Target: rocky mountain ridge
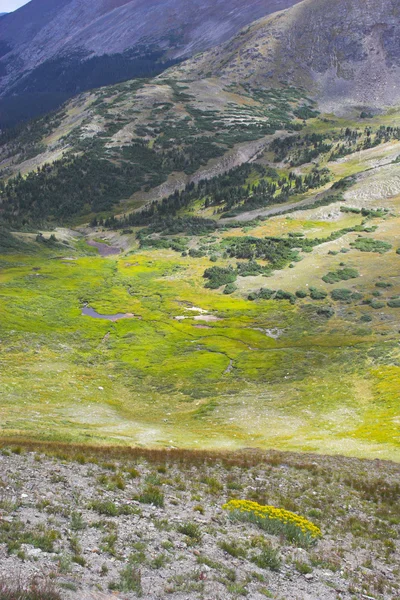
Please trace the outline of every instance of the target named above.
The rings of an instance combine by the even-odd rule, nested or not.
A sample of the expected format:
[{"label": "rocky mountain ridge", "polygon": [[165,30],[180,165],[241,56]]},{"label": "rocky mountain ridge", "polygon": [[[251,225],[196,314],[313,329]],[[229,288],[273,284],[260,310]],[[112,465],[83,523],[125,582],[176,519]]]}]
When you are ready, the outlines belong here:
[{"label": "rocky mountain ridge", "polygon": [[[34,0],[17,11],[0,22],[0,96],[13,97],[12,101],[4,101],[0,107],[0,123],[35,116],[34,104],[38,113],[53,108],[80,91],[140,76],[150,76],[160,72],[174,60],[190,56],[229,39],[244,26],[263,16],[293,5],[297,0],[251,0],[245,3],[235,0],[228,4],[222,1],[198,0],[191,2],[184,0],[104,0],[94,3],[87,0]],[[23,105],[16,110],[15,101]]]},{"label": "rocky mountain ridge", "polygon": [[305,0],[291,8],[259,20],[228,42],[175,68],[175,76],[195,80],[210,75],[220,78],[224,83],[243,82],[260,87],[272,87],[289,84],[305,89],[318,100],[321,108],[327,111],[340,111],[353,106],[367,107],[376,111],[400,103],[400,87],[398,83],[400,70],[400,50],[395,41],[399,35],[400,25],[398,3],[394,0],[365,1],[357,0],[340,0],[334,3],[323,0]]}]

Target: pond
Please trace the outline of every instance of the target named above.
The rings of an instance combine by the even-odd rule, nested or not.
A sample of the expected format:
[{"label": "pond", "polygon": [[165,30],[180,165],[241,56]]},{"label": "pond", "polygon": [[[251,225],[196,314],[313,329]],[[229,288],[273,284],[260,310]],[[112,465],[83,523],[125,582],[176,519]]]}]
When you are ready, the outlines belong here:
[{"label": "pond", "polygon": [[86,305],[82,310],[82,315],[87,316],[98,319],[108,320],[114,322],[122,319],[139,318],[135,315],[131,313],[118,313],[114,315],[107,315],[101,314],[96,311],[92,308]]},{"label": "pond", "polygon": [[104,257],[115,255],[120,253],[121,251],[120,247],[115,246],[111,246],[105,243],[95,242],[97,241],[91,240],[86,242],[89,246],[97,248],[101,256]]}]

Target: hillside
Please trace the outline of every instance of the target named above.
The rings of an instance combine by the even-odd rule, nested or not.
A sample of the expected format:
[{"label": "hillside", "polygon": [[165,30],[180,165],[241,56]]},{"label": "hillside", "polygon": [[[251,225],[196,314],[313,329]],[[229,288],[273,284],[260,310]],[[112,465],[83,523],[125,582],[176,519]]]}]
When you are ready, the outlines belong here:
[{"label": "hillside", "polygon": [[228,39],[253,20],[292,5],[297,0],[251,0],[245,3],[235,0],[228,4],[222,1],[200,0],[191,1],[185,0],[104,0],[97,2],[86,0],[32,0],[29,4],[2,19],[0,28],[0,128],[55,108],[62,102],[81,91],[137,77],[150,76],[163,71],[173,60],[192,55]]},{"label": "hillside", "polygon": [[[20,172],[26,174],[56,161],[54,167],[45,169],[40,178],[31,178],[28,185],[19,181],[18,193],[10,186],[2,211],[14,225],[18,225],[20,212],[16,200],[19,194],[30,197],[24,215],[24,222],[38,221],[39,216],[44,226],[48,217],[60,223],[67,217],[90,221],[97,212],[103,217],[133,209],[182,189],[186,184],[223,173],[253,159],[269,146],[274,136],[286,136],[302,129],[305,122],[326,111],[350,116],[350,121],[343,121],[344,126],[355,124],[374,127],[373,115],[381,114],[399,100],[395,83],[398,60],[396,45],[390,42],[398,25],[391,0],[371,3],[366,11],[357,0],[325,5],[324,0],[305,0],[297,5],[256,22],[227,43],[174,67],[152,80],[136,80],[82,94],[66,104],[63,109],[31,124],[27,127],[5,132],[1,139],[0,176],[3,180]],[[38,189],[42,178],[51,197],[62,194],[57,207]],[[62,199],[69,186],[75,186],[75,192]],[[101,190],[97,184],[100,170],[104,179]],[[77,187],[80,172],[85,174],[85,182]],[[18,111],[18,100],[13,96],[9,99]],[[29,204],[36,206],[36,216],[31,210]],[[340,35],[331,36],[331,31],[341,31]],[[314,49],[310,54],[307,44]]]},{"label": "hillside", "polygon": [[[325,113],[304,89],[282,84],[269,88],[209,76],[200,80],[184,80],[175,69],[152,80],[131,81],[81,94],[58,111],[1,136],[0,231],[1,267],[0,281],[1,385],[6,402],[2,408],[1,437],[185,448],[273,448],[399,460],[398,420],[400,297],[398,228],[400,204],[400,112],[394,108],[376,113],[358,108],[345,117]],[[288,11],[273,18],[287,20]],[[308,1],[292,10],[303,10]]]},{"label": "hillside", "polygon": [[340,0],[333,2],[326,0],[305,0],[290,9],[258,21],[225,44],[176,68],[175,73],[178,78],[196,80],[207,75],[217,76],[223,83],[245,82],[256,87],[290,84],[307,90],[318,102],[321,109],[327,112],[343,112],[356,106],[379,111],[386,107],[400,103],[400,88],[398,84],[400,69],[400,52],[396,40],[399,34],[398,3],[394,0]]},{"label": "hillside", "polygon": [[[291,88],[268,92],[222,85],[218,80],[199,81],[188,85],[167,78],[149,82],[138,80],[105,88],[79,96],[58,112],[21,129],[5,132],[0,153],[0,176],[6,182],[1,209],[3,219],[16,226],[24,222],[44,225],[46,221],[64,223],[91,220],[96,213],[104,216],[138,207],[155,197],[160,199],[191,181],[214,176],[253,158],[278,134],[302,128],[302,121],[295,113],[299,107],[308,107],[312,114],[313,104],[301,91]],[[25,179],[6,179],[19,174],[32,174]],[[40,176],[35,175],[39,166]]]},{"label": "hillside", "polygon": [[[399,593],[399,466],[390,463],[292,454],[243,452],[229,455],[164,452],[119,451],[115,449],[81,450],[60,447],[24,448],[12,445],[1,450],[0,592],[6,599],[19,589],[18,598],[39,598],[49,600],[118,600],[142,597],[151,600],[170,598],[174,600],[210,598],[228,600],[246,597],[252,600],[294,598],[331,600],[361,598],[395,600]],[[237,517],[223,506],[236,499],[247,499],[260,505],[271,504],[289,512],[277,511],[276,530],[259,522]],[[279,526],[284,514],[294,520],[297,514],[302,527],[319,527],[321,535],[309,539],[295,526]],[[21,593],[22,585],[31,590],[31,595]]]},{"label": "hillside", "polygon": [[400,241],[400,174],[399,11],[395,0],[302,0],[233,0],[230,4],[208,0],[33,0],[25,8],[0,19],[0,113],[17,122],[39,101],[43,109],[69,98],[60,108],[0,132],[0,600],[238,600],[400,600]]},{"label": "hillside", "polygon": [[[184,81],[181,67],[149,81],[136,80],[81,94],[59,111],[2,136],[0,322],[2,353],[1,389],[7,401],[2,408],[1,436],[5,438],[40,439],[165,447],[232,449],[254,447],[393,459],[399,458],[398,418],[400,301],[398,229],[400,204],[400,114],[396,109],[375,111],[358,108],[345,117],[325,113],[304,89],[282,84],[269,88],[212,77]],[[290,10],[273,18],[286,20]]]}]

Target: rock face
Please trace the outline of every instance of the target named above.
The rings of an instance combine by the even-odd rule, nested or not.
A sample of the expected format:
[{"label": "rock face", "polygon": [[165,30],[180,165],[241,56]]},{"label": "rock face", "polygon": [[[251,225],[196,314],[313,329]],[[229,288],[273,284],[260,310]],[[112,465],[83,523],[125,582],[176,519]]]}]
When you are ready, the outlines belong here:
[{"label": "rock face", "polygon": [[291,8],[255,22],[250,28],[227,43],[175,69],[181,75],[195,79],[207,72],[229,81],[245,81],[258,85],[274,85],[286,82],[307,89],[318,98],[322,107],[327,110],[336,110],[338,106],[355,105],[377,108],[398,104],[400,100],[400,47],[398,41],[400,33],[400,8],[397,0],[305,0]]},{"label": "rock face", "polygon": [[[228,3],[224,0],[97,0],[34,0],[0,21],[0,96],[12,94],[27,98],[33,94],[59,94],[52,100],[54,104],[83,90],[143,75],[148,76],[161,69],[159,62],[190,56],[229,39],[244,26],[259,18],[295,4],[299,0],[232,0]],[[10,109],[7,104],[2,107],[6,112]]]}]

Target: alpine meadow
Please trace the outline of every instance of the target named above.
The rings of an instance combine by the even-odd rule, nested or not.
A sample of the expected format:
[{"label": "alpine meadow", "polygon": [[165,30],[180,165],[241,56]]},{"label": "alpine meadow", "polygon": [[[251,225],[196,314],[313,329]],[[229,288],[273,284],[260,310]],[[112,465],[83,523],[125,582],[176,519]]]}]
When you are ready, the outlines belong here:
[{"label": "alpine meadow", "polygon": [[319,600],[400,599],[400,84],[400,13],[397,0],[254,0],[229,4],[204,0],[101,0],[33,0],[13,13],[0,16],[0,600],[236,599]]}]

